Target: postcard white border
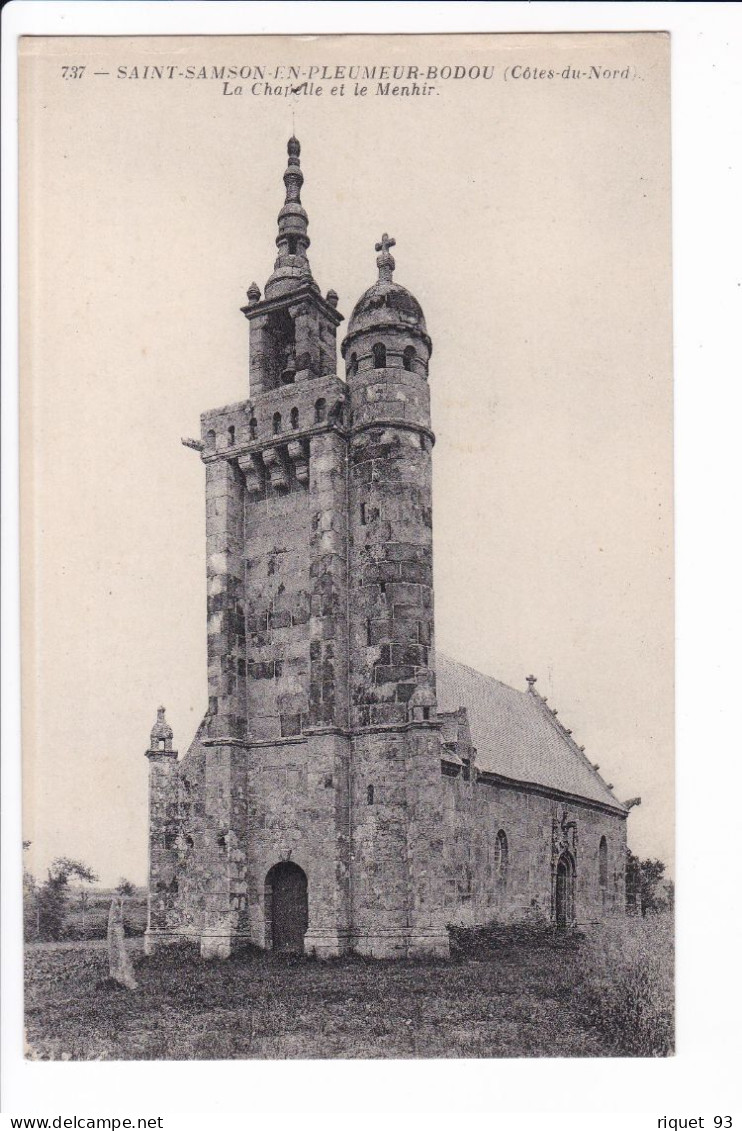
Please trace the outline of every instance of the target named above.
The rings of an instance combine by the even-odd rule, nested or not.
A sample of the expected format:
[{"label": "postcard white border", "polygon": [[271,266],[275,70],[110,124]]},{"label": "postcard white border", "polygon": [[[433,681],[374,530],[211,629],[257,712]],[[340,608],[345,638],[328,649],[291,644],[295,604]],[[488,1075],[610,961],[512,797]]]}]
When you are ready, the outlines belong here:
[{"label": "postcard white border", "polygon": [[[3,280],[2,431],[3,925],[3,1111],[18,1114],[191,1113],[165,1123],[169,1128],[207,1125],[195,1113],[217,1113],[221,1126],[250,1126],[243,1116],[264,1112],[301,1113],[311,1127],[317,1113],[359,1113],[384,1112],[409,1124],[426,1113],[511,1114],[499,1127],[542,1127],[547,1112],[550,1128],[656,1127],[658,1116],[732,1115],[740,1052],[738,1030],[739,871],[737,864],[741,762],[737,699],[741,681],[739,496],[740,470],[742,271],[739,254],[742,153],[738,126],[742,116],[742,12],[734,4],[620,3],[57,3],[16,1],[3,9]],[[84,35],[567,31],[669,30],[672,34],[675,367],[677,460],[678,704],[678,1056],[668,1061],[291,1062],[62,1064],[25,1062],[20,1055],[20,841],[17,403],[17,227],[16,42],[18,35]]]}]

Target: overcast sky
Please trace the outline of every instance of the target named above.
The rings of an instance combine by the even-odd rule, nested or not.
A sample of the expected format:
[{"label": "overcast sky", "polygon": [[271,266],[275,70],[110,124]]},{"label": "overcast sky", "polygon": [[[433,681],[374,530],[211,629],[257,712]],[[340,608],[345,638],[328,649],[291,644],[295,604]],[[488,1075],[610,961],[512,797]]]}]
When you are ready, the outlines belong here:
[{"label": "overcast sky", "polygon": [[[73,60],[63,41],[35,43],[26,62],[24,302],[24,717],[26,829],[38,873],[58,854],[82,857],[108,882],[146,877],[148,735],[161,701],[184,753],[206,706],[203,467],[179,438],[198,435],[200,411],[248,396],[248,326],[240,312],[248,285],[270,275],[292,110],[301,145],[313,273],[323,291],[334,287],[344,316],[376,275],[374,244],[385,230],[395,237],[396,278],[420,299],[434,346],[430,375],[434,432],[434,534],[437,647],[519,688],[529,671],[620,798],[643,796],[628,822],[633,850],[671,861],[673,780],[672,469],[668,80],[666,40],[626,35],[593,40],[497,38],[415,42],[374,40],[147,42],[91,40],[74,59],[111,77],[62,82],[59,68]],[[276,63],[495,65],[495,79],[443,82],[428,96],[223,96],[219,82],[116,80],[118,66]],[[504,68],[525,60],[536,70],[588,67],[596,58],[633,76],[613,81],[503,81]]]}]

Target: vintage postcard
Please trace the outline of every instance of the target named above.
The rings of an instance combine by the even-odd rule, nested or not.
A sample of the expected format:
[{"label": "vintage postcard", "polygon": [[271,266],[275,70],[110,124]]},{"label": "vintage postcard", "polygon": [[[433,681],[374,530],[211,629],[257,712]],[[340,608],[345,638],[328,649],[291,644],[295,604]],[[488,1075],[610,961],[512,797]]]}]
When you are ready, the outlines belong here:
[{"label": "vintage postcard", "polygon": [[38,1059],[662,1057],[674,1053],[673,916],[673,557],[669,36],[659,33],[505,35],[23,38],[20,48],[23,746],[27,1056]]}]

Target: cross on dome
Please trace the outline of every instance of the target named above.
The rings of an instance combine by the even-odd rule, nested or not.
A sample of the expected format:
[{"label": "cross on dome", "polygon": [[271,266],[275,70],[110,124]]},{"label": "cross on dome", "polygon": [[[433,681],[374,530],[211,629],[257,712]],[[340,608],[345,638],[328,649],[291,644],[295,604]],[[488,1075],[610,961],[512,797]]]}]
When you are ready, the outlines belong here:
[{"label": "cross on dome", "polygon": [[384,232],[380,242],[375,244],[375,249],[379,254],[376,261],[379,272],[379,280],[392,281],[392,274],[396,266],[395,261],[390,252],[390,248],[396,246],[396,239],[390,238],[388,234]]}]

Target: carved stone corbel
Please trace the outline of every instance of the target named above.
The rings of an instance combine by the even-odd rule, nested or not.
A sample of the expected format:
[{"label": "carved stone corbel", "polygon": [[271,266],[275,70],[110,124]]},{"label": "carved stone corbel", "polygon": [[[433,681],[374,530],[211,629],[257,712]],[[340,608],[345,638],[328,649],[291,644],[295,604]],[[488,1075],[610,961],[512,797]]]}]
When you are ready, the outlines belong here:
[{"label": "carved stone corbel", "polygon": [[309,483],[309,468],[307,452],[304,442],[300,440],[289,441],[287,449],[289,457],[294,464],[295,472],[297,481],[303,484]]},{"label": "carved stone corbel", "polygon": [[289,486],[289,477],[287,468],[282,450],[276,447],[271,447],[263,450],[262,455],[263,459],[263,463],[268,472],[270,479],[271,486],[275,489],[283,491],[288,490]]},{"label": "carved stone corbel", "polygon": [[249,493],[254,494],[260,493],[263,489],[264,483],[264,471],[257,453],[238,457],[239,465],[244,474],[246,489]]}]

